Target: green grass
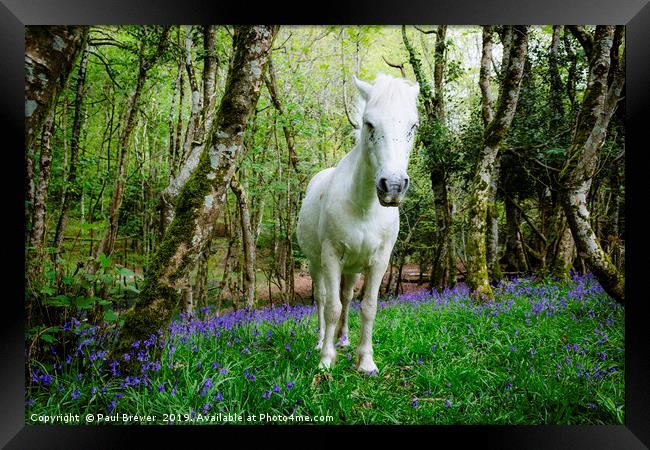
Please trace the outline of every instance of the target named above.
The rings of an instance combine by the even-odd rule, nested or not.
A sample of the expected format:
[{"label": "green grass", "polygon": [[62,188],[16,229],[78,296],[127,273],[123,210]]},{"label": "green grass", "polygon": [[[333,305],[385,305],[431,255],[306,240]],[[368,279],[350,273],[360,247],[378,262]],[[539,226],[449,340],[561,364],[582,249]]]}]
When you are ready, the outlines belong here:
[{"label": "green grass", "polygon": [[[438,296],[415,294],[379,306],[374,331],[374,357],[380,371],[377,376],[367,376],[355,371],[354,348],[358,341],[359,307],[350,310],[350,349],[339,349],[336,366],[327,375],[317,369],[319,354],[314,349],[317,325],[315,315],[306,307],[265,309],[257,312],[255,320],[248,321],[242,312],[202,321],[175,322],[173,335],[164,345],[159,370],[155,370],[153,354],[147,373],[149,388],[141,381],[111,375],[110,361],[90,360],[90,354],[103,350],[111,335],[103,330],[87,331],[90,341],[82,349],[86,357],[79,356],[55,371],[50,364],[31,364],[41,370],[27,393],[26,422],[37,423],[39,415],[80,414],[80,424],[87,413],[108,415],[114,401],[113,415],[131,414],[156,416],[150,423],[170,423],[173,414],[177,423],[267,423],[259,415],[276,416],[274,423],[302,423],[299,418],[328,415],[333,424],[619,424],[624,423],[624,309],[613,302],[592,279],[587,277],[564,283],[524,280],[499,288],[494,303],[473,305],[461,288]],[[46,372],[54,377],[47,386],[40,381]],[[239,416],[241,421],[227,422],[223,417],[229,414]],[[83,323],[76,327],[78,335],[84,327]],[[80,396],[72,400],[76,388]],[[136,423],[119,419],[118,423]]]}]

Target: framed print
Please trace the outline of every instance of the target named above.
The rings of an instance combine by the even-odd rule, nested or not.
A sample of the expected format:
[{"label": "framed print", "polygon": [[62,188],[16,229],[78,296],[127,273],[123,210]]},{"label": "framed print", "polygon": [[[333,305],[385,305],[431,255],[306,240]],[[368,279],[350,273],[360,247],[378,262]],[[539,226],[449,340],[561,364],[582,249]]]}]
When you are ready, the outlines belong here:
[{"label": "framed print", "polygon": [[270,4],[261,6],[227,5],[211,9],[199,2],[23,2],[2,0],[0,19],[4,62],[0,73],[13,176],[22,179],[22,194],[15,195],[17,179],[6,184],[10,229],[22,234],[21,263],[6,263],[8,285],[25,280],[6,302],[2,379],[6,388],[0,441],[9,448],[127,446],[136,437],[182,443],[197,436],[241,439],[247,431],[276,434],[278,439],[337,431],[467,443],[475,439],[491,448],[648,448],[649,354],[643,343],[644,300],[643,147],[648,96],[650,8],[645,0],[618,3],[490,2],[325,5],[315,14]]}]

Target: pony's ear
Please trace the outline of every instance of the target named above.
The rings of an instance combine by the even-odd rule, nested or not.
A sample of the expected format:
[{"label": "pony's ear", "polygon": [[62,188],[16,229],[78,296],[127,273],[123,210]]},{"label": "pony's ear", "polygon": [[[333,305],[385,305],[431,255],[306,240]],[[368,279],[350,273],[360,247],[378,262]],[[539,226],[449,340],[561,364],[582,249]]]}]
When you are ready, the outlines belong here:
[{"label": "pony's ear", "polygon": [[364,101],[367,101],[370,95],[370,92],[372,88],[372,85],[364,81],[359,79],[355,76],[353,74],[353,79],[355,84],[361,95]]}]

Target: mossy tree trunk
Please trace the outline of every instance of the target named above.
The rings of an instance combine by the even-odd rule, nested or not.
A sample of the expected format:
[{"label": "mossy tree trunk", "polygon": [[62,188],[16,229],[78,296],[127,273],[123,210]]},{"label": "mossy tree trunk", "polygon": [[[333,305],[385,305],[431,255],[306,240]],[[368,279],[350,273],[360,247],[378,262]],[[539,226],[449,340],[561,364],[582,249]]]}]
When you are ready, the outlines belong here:
[{"label": "mossy tree trunk", "polygon": [[491,61],[492,27],[485,26],[483,36],[483,53],[481,63],[480,84],[483,100],[483,117],[487,125],[485,130],[483,147],[475,174],[469,189],[469,200],[468,209],[471,215],[469,224],[467,248],[467,283],[477,299],[492,297],[492,290],[489,281],[486,246],[487,215],[490,199],[492,176],[495,172],[495,165],[500,145],[510,126],[517,104],[527,50],[528,30],[526,26],[514,26],[512,30],[512,43],[509,47],[509,52],[505,52],[501,70],[502,77],[496,111],[492,113],[489,83],[489,65]]},{"label": "mossy tree trunk", "polygon": [[597,26],[593,37],[580,31],[580,27],[572,27],[571,31],[581,42],[589,59],[589,75],[571,145],[567,151],[566,161],[560,173],[560,187],[559,198],[577,248],[578,254],[596,277],[607,293],[620,302],[624,302],[625,294],[625,277],[612,263],[609,257],[603,250],[590,222],[590,212],[587,206],[587,198],[597,166],[599,151],[604,141],[610,120],[616,108],[624,82],[624,56],[619,55],[622,38],[623,26]]},{"label": "mossy tree trunk", "polygon": [[166,232],[158,249],[152,256],[148,266],[140,296],[133,309],[126,314],[124,324],[112,353],[114,358],[129,350],[132,341],[146,338],[167,326],[171,318],[177,299],[175,288],[180,279],[186,275],[188,267],[211,237],[214,224],[222,206],[235,169],[237,158],[243,150],[243,138],[248,120],[257,103],[263,78],[263,74],[277,30],[277,26],[237,26],[235,30],[233,40],[233,56],[226,83],[225,91],[197,166],[181,189],[177,199],[174,218]]},{"label": "mossy tree trunk", "polygon": [[[198,84],[191,61],[191,40],[192,26],[186,29],[185,44],[185,56],[184,65],[187,72],[191,91],[191,111],[186,130],[181,166],[178,175],[173,164],[170,173],[170,182],[166,189],[161,193],[161,221],[160,228],[162,236],[173,219],[176,200],[181,189],[197,166],[204,147],[205,136],[212,119],[215,100],[217,65],[215,50],[216,44],[216,26],[207,26],[203,28],[204,46],[203,87],[200,93]],[[188,269],[188,274],[181,283],[181,301],[184,311],[189,314],[193,312],[195,306],[206,298],[207,268],[211,239],[208,239],[200,255],[207,255],[198,259],[203,266],[197,272],[195,285],[200,287],[192,290],[191,278],[192,264]],[[170,118],[170,130],[173,129]],[[179,114],[179,125],[182,118]]]},{"label": "mossy tree trunk", "polygon": [[486,213],[486,233],[485,237],[486,247],[486,262],[489,276],[492,281],[500,279],[502,275],[498,256],[499,233],[498,222],[497,199],[497,183],[500,177],[500,159],[498,155],[495,159],[490,177],[488,199],[488,203]]}]

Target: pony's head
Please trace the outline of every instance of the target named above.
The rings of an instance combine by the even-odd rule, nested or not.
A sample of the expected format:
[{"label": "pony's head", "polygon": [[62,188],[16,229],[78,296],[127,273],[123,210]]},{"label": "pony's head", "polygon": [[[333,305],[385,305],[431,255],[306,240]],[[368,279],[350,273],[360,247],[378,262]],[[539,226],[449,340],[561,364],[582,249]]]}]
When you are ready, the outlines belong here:
[{"label": "pony's head", "polygon": [[359,139],[375,172],[375,188],[381,206],[399,206],[409,185],[407,170],[410,155],[415,138],[418,122],[417,99],[419,92],[419,85],[402,78],[395,78],[380,73],[372,84],[353,77],[360,94],[360,128]]}]

